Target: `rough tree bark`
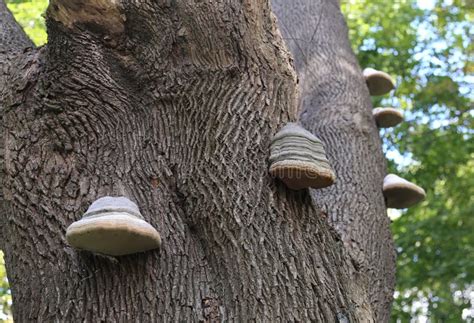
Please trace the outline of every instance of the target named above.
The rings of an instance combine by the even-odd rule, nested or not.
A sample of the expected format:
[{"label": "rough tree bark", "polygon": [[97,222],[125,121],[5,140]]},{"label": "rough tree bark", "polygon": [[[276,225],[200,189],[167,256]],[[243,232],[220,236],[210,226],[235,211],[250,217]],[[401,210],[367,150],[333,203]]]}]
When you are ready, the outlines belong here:
[{"label": "rough tree bark", "polygon": [[[18,43],[0,56],[0,87],[4,153],[3,191],[6,202],[2,216],[2,240],[14,302],[13,310],[16,321],[67,322],[247,321],[270,322],[282,321],[353,322],[375,321],[379,305],[372,304],[366,270],[361,270],[361,264],[382,264],[386,221],[382,219],[380,144],[372,137],[376,131],[369,115],[367,98],[354,92],[363,87],[361,77],[357,76],[358,86],[319,80],[320,100],[337,98],[337,94],[349,90],[362,100],[340,108],[357,116],[340,114],[325,101],[304,105],[302,120],[311,130],[322,130],[341,183],[336,188],[315,194],[315,204],[308,191],[291,191],[267,174],[270,137],[286,122],[297,120],[297,79],[267,0],[170,1],[52,0],[47,14],[48,46],[17,52],[29,43],[20,33],[2,32],[1,45]],[[80,218],[92,201],[104,195],[124,195],[137,202],[146,220],[159,229],[163,239],[162,250],[116,258],[75,251],[66,244],[64,235],[67,225]],[[316,30],[315,35],[326,39],[328,51],[343,43],[330,29],[343,30],[343,21],[338,19],[330,26]],[[345,246],[324,216],[341,220],[345,239],[350,237],[360,244],[361,256]],[[0,27],[14,26],[2,3]],[[303,101],[310,95],[309,79],[301,73]],[[350,165],[336,150],[354,154],[355,165]],[[343,65],[354,58],[335,60],[334,65]],[[335,2],[329,0],[319,8],[335,7]],[[361,225],[372,220],[371,233]],[[377,167],[376,176],[366,176],[371,168]],[[345,137],[353,133],[354,145]]]},{"label": "rough tree bark", "polygon": [[[16,22],[3,1],[0,1],[0,71],[0,89],[4,83],[5,85],[6,70],[6,66],[10,64],[10,56],[16,55],[18,51],[22,51],[24,49],[33,47],[33,43],[28,38],[21,27]],[[4,142],[0,138],[0,175],[0,180],[4,178]],[[0,190],[0,227],[4,226],[5,215],[1,213],[7,208],[5,204],[6,202],[3,197],[3,190]],[[0,235],[0,249],[3,249],[3,245],[4,239]],[[0,137],[2,138],[3,129],[2,124],[4,123],[0,122]],[[0,99],[0,107],[2,107],[2,102]]]},{"label": "rough tree bark", "polygon": [[386,165],[377,128],[372,115],[372,107],[369,94],[360,68],[350,45],[347,28],[337,0],[273,0],[273,9],[279,19],[279,25],[284,39],[292,53],[299,78],[300,95],[299,110],[302,124],[325,142],[329,158],[336,169],[338,179],[335,186],[322,190],[311,190],[315,204],[329,216],[330,223],[340,234],[345,245],[358,269],[365,275],[371,303],[379,322],[389,321],[395,283],[395,260],[396,255],[382,191],[382,185],[386,172]]}]

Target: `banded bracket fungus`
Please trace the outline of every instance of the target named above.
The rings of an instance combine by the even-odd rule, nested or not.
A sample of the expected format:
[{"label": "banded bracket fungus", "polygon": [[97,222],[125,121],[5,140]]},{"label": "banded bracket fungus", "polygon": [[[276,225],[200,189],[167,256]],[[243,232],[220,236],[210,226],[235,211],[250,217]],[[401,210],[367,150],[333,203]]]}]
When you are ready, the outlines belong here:
[{"label": "banded bracket fungus", "polygon": [[271,145],[270,162],[270,174],[280,179],[291,189],[298,190],[311,187],[314,188],[323,188],[332,185],[335,180],[335,174],[327,158],[323,143],[314,135],[300,126],[294,123],[289,123],[284,127],[273,137]]},{"label": "banded bracket fungus", "polygon": [[373,110],[373,115],[376,123],[379,128],[387,128],[394,127],[402,122],[403,122],[404,118],[403,113],[397,109],[393,108],[386,108],[378,107]]},{"label": "banded bracket fungus", "polygon": [[66,237],[69,244],[75,248],[97,253],[113,256],[118,256],[147,251],[152,249],[159,248],[161,244],[161,239],[157,230],[144,220],[136,204],[124,197],[111,197],[107,196],[94,201],[81,220],[74,222],[67,228]]},{"label": "banded bracket fungus", "polygon": [[388,208],[402,209],[410,207],[420,202],[425,199],[426,195],[424,189],[394,174],[390,174],[385,177],[383,187],[383,192],[386,200],[386,204]]},{"label": "banded bracket fungus", "polygon": [[367,68],[362,71],[364,76],[371,96],[378,96],[383,95],[388,93],[395,88],[394,82],[390,76],[387,73],[370,68]]}]

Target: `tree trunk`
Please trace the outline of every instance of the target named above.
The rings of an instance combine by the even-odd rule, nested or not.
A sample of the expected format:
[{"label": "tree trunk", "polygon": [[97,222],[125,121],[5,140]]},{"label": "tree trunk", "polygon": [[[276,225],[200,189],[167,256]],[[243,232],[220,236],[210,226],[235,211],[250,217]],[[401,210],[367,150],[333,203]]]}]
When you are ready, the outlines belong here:
[{"label": "tree trunk", "polygon": [[372,115],[372,107],[367,86],[348,39],[348,31],[337,0],[298,0],[294,1],[280,0],[273,0],[273,9],[279,19],[279,24],[283,37],[292,53],[299,78],[300,95],[299,108],[301,121],[304,126],[322,139],[325,144],[329,159],[335,167],[338,178],[335,185],[327,189],[310,191],[314,202],[328,217],[331,224],[341,236],[345,246],[356,266],[365,275],[371,303],[376,315],[377,322],[385,322],[389,321],[395,283],[395,250],[390,229],[390,221],[387,215],[382,190],[383,179],[386,174],[386,165],[377,128]]},{"label": "tree trunk", "polygon": [[[373,252],[376,245],[382,253],[386,228],[382,212],[380,143],[376,140],[373,122],[368,119],[368,101],[342,108],[359,116],[339,116],[339,111],[318,108],[318,117],[335,124],[324,129],[322,120],[309,129],[322,129],[332,159],[342,156],[335,151],[344,151],[361,164],[333,160],[341,183],[336,189],[324,190],[314,204],[308,191],[292,191],[268,175],[269,140],[286,122],[297,120],[296,76],[267,0],[169,1],[52,0],[47,15],[49,45],[17,54],[0,56],[0,86],[4,152],[3,192],[7,203],[3,214],[2,239],[14,302],[13,313],[16,321],[65,322],[113,322],[276,321],[357,322],[375,321],[375,310],[367,293],[366,277],[354,259],[354,248],[348,254],[338,234],[330,227],[318,205],[331,217],[340,217],[342,222],[358,223],[351,235],[361,246],[366,262],[374,265],[388,256]],[[125,195],[137,203],[145,219],[160,231],[164,246],[158,251],[115,258],[76,251],[65,243],[65,228],[80,218],[92,201],[104,195]],[[335,98],[334,84],[323,81],[318,89]],[[327,26],[320,30],[329,43],[340,42]],[[308,127],[316,110],[309,111],[301,118]],[[342,89],[364,98],[351,83],[349,90],[341,84]],[[375,223],[370,234],[360,223]],[[349,180],[361,180],[358,192]],[[348,126],[339,136],[333,134],[342,125]],[[344,68],[346,57],[333,61]],[[367,175],[371,167],[378,167],[375,176]],[[351,145],[347,138],[351,133],[356,141]],[[302,74],[304,103],[306,81]],[[342,20],[333,20],[339,31]]]}]

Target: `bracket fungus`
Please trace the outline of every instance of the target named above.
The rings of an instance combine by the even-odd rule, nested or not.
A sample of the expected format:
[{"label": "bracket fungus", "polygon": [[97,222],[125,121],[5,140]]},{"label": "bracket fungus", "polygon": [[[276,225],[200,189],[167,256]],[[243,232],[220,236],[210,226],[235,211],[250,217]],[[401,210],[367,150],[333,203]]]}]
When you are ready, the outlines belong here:
[{"label": "bracket fungus", "polygon": [[383,191],[386,201],[387,207],[390,208],[401,209],[408,208],[420,202],[425,199],[426,195],[425,191],[420,187],[394,174],[390,174],[385,177],[383,187]]},{"label": "bracket fungus", "polygon": [[161,239],[157,230],[144,220],[136,204],[124,197],[111,197],[107,196],[94,201],[81,220],[74,222],[67,228],[66,239],[71,246],[80,249],[112,256],[118,256],[147,251],[152,249],[159,248],[161,244]]},{"label": "bracket fungus", "polygon": [[335,175],[327,158],[323,143],[313,134],[294,123],[289,123],[274,136],[271,143],[270,166],[270,174],[279,178],[291,189],[298,190],[311,187],[314,188],[321,188],[329,186],[333,184],[335,180]]},{"label": "bracket fungus", "polygon": [[378,96],[383,95],[388,93],[395,88],[394,82],[390,76],[387,73],[370,68],[363,69],[363,74],[365,78],[369,91],[370,95],[374,96]]},{"label": "bracket fungus", "polygon": [[386,108],[378,107],[373,110],[373,115],[377,125],[380,128],[388,128],[393,127],[403,122],[404,118],[403,113],[400,111],[394,108]]}]

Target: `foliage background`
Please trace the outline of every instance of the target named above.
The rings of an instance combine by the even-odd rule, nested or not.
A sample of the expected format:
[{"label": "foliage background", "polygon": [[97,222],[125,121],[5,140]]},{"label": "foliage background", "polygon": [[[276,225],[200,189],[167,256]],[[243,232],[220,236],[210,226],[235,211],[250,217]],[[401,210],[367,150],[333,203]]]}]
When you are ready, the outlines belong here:
[{"label": "foliage background", "polygon": [[392,227],[398,252],[397,287],[392,317],[394,322],[424,321],[437,322],[474,322],[474,146],[473,135],[474,37],[474,2],[458,0],[358,0],[343,2],[343,10],[347,18],[352,44],[362,67],[371,66],[387,72],[397,79],[397,89],[389,95],[374,99],[374,106],[392,106],[404,110],[406,121],[396,128],[381,132],[391,171],[425,188],[428,194],[425,202],[418,206],[402,212],[392,212],[393,223]]},{"label": "foliage background", "polygon": [[[362,67],[374,67],[390,73],[397,81],[397,89],[387,96],[374,98],[374,106],[392,106],[405,111],[406,122],[394,129],[382,130],[381,135],[391,171],[425,188],[428,194],[426,201],[416,207],[400,212],[388,211],[393,220],[392,228],[398,251],[397,285],[392,322],[474,322],[474,102],[474,0],[342,0],[342,9],[347,19],[352,44]],[[28,34],[37,45],[45,45],[47,38],[42,15],[47,6],[47,0],[7,0],[8,6]],[[11,320],[10,311],[11,297],[0,252],[0,321]]]}]

